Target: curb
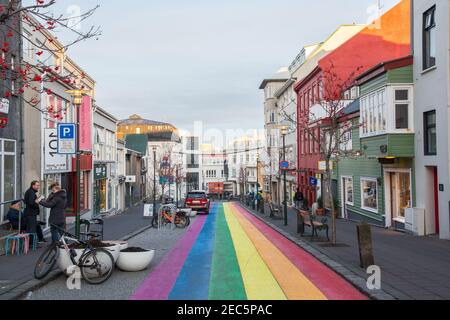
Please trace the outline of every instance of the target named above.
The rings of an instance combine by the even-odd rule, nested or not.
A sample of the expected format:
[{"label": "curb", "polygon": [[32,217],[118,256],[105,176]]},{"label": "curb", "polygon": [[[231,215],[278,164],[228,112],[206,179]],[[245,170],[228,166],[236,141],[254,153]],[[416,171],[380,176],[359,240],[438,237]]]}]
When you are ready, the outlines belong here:
[{"label": "curb", "polygon": [[[58,270],[53,270],[45,279],[41,280],[31,279],[13,288],[9,291],[1,295],[0,296],[0,300],[18,300],[22,299],[29,293],[37,290],[55,280],[63,274],[63,272]],[[135,237],[152,228],[151,225],[142,228],[134,232],[119,239],[121,241],[127,241]]]},{"label": "curb", "polygon": [[281,234],[286,238],[300,247],[317,259],[322,263],[338,274],[351,284],[362,293],[373,300],[397,300],[395,297],[383,290],[368,290],[366,283],[366,279],[362,277],[347,267],[333,260],[324,252],[301,240],[296,238],[289,233],[262,218],[250,209],[240,203],[236,203],[239,205],[255,217],[273,229]]}]

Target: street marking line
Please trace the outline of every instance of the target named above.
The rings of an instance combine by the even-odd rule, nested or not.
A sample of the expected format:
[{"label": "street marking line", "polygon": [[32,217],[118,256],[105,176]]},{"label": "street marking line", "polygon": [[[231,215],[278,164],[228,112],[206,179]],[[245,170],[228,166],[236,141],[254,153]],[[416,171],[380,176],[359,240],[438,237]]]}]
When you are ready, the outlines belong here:
[{"label": "street marking line", "polygon": [[167,300],[187,257],[203,227],[206,220],[205,216],[198,216],[182,238],[177,243],[173,249],[167,254],[130,298],[130,300]]},{"label": "street marking line", "polygon": [[208,298],[211,272],[214,249],[215,239],[216,221],[218,206],[214,204],[199,235],[186,260],[174,286],[169,296],[169,300],[207,300]]},{"label": "street marking line", "polygon": [[233,213],[236,218],[254,245],[274,276],[287,298],[291,300],[327,300],[326,296],[286,257],[283,253],[250,222],[241,214],[237,208],[233,206]]},{"label": "street marking line", "polygon": [[286,257],[290,259],[292,263],[316,285],[326,296],[329,300],[367,300],[368,298],[334,271],[322,263],[316,258],[294,243],[253,215],[240,205],[236,204],[234,206],[242,213],[244,217],[252,223],[258,229],[270,239],[272,243],[280,249]]},{"label": "street marking line", "polygon": [[217,213],[216,228],[216,236],[213,259],[209,292],[209,300],[246,300],[247,298],[243,281],[238,261],[230,232],[225,216],[225,210],[223,204],[219,208]]},{"label": "street marking line", "polygon": [[227,223],[229,227],[239,263],[240,269],[248,299],[251,300],[286,300],[286,297],[283,291],[247,235],[232,212],[232,209],[229,204],[225,204],[225,215]]}]

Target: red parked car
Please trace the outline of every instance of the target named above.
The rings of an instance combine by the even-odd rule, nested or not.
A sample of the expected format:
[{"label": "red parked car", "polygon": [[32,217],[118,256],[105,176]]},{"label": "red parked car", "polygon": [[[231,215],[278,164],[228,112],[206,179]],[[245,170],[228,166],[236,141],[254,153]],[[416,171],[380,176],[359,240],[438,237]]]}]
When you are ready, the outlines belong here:
[{"label": "red parked car", "polygon": [[187,195],[185,203],[185,206],[195,211],[203,212],[207,214],[209,214],[210,205],[210,201],[205,191],[192,191],[187,194]]}]

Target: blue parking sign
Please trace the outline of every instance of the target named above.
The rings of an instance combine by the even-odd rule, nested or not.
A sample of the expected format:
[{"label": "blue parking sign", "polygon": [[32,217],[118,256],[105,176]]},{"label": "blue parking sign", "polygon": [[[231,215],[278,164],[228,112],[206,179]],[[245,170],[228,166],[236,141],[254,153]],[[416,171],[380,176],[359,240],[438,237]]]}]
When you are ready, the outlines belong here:
[{"label": "blue parking sign", "polygon": [[76,124],[60,123],[58,126],[58,154],[76,154]]}]

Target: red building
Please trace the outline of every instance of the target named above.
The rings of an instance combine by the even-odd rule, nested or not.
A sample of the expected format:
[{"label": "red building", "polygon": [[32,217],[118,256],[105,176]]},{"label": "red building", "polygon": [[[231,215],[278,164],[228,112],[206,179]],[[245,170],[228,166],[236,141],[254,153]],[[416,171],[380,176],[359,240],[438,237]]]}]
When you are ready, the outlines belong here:
[{"label": "red building", "polygon": [[350,83],[358,76],[383,61],[389,61],[409,55],[411,51],[410,44],[410,16],[410,0],[403,0],[372,24],[368,26],[356,35],[320,60],[314,70],[295,85],[295,90],[297,95],[298,135],[298,182],[300,189],[308,200],[309,206],[316,201],[318,188],[311,183],[311,179],[323,173],[319,171],[318,163],[322,159],[319,146],[315,139],[311,138],[311,131],[319,137],[319,128],[304,132],[301,127],[306,124],[310,127],[315,126],[309,119],[312,109],[324,95],[331,93],[333,87],[337,87],[334,82]]}]

